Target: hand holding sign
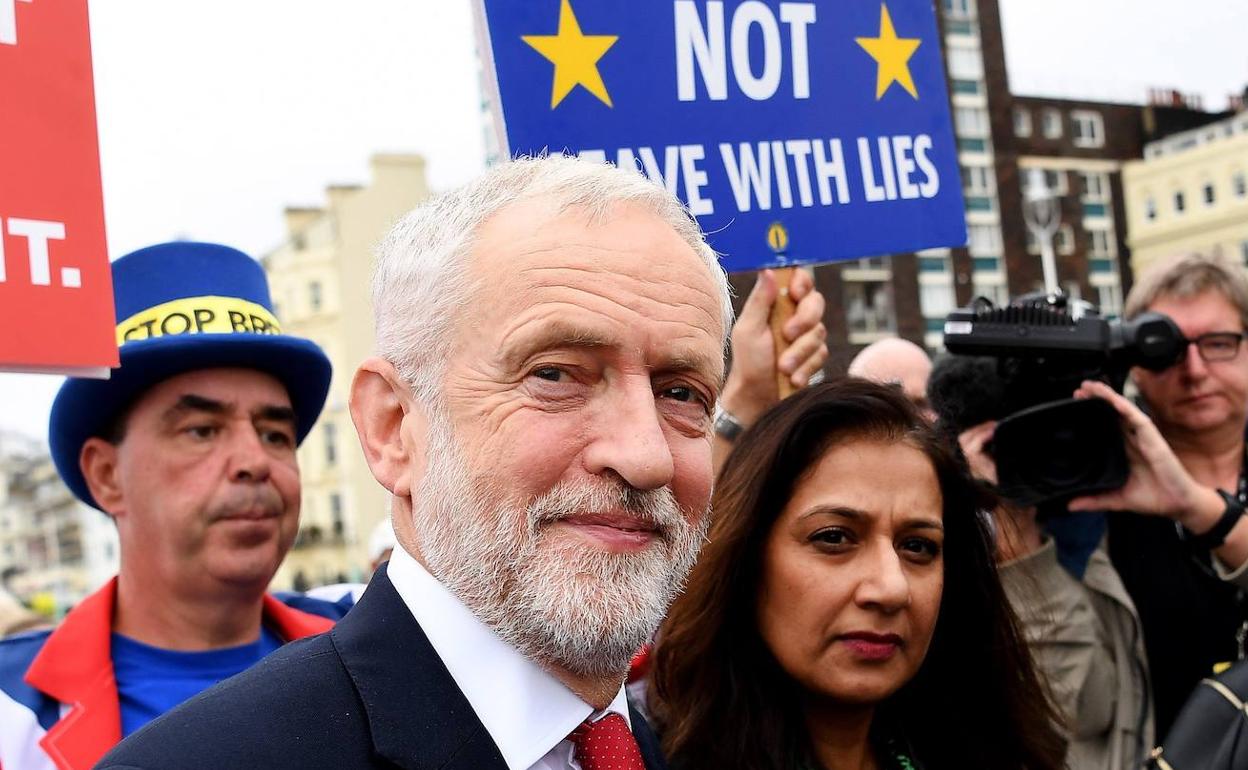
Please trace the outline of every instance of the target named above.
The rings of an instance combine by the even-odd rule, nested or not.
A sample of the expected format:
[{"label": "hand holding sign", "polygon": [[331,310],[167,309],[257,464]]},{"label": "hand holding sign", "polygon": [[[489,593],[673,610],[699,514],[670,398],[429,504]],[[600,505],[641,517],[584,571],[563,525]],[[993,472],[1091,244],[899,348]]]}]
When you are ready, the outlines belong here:
[{"label": "hand holding sign", "polygon": [[[747,426],[785,395],[807,384],[811,376],[820,370],[827,359],[826,330],[822,322],[825,303],[823,296],[815,289],[812,276],[807,270],[796,269],[789,271],[761,271],[733,329],[731,341],[732,365],[725,385],[722,401],[725,408]],[[783,289],[793,304],[793,312],[773,331],[772,318]],[[789,274],[783,286],[777,280],[780,273]]]}]

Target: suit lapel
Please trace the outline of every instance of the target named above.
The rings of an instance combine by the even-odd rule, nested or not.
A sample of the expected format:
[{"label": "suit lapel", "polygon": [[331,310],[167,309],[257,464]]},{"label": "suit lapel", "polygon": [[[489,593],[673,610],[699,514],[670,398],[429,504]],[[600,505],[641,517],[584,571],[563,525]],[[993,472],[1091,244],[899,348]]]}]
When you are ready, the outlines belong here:
[{"label": "suit lapel", "polygon": [[26,672],[25,682],[64,705],[67,709],[39,742],[59,770],[85,770],[91,767],[113,746],[121,740],[121,722],[119,702],[111,657],[111,625],[118,581],[114,578],[101,589],[80,603],[50,635]]},{"label": "suit lapel", "polygon": [[630,701],[629,705],[630,719],[633,734],[637,741],[647,770],[667,770],[667,765],[661,751],[658,739],[646,720]]},{"label": "suit lapel", "polygon": [[356,607],[329,634],[353,681],[363,703],[376,752],[401,767],[416,770],[506,770],[506,764],[493,741],[388,578],[384,566],[377,571]]}]

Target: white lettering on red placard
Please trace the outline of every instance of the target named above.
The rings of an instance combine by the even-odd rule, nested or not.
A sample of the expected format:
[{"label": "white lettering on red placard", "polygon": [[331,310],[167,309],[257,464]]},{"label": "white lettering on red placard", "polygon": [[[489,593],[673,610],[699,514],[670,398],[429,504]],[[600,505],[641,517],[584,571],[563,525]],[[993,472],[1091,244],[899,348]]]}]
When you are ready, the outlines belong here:
[{"label": "white lettering on red placard", "polygon": [[[17,45],[18,41],[15,4],[17,0],[0,0],[0,44]],[[20,0],[27,3],[33,2],[33,0]]]},{"label": "white lettering on red placard", "polygon": [[[27,242],[30,281],[31,285],[46,286],[51,285],[51,275],[49,251],[49,240],[65,240],[66,231],[64,223],[60,222],[15,218],[8,218],[7,223],[7,232],[13,236],[24,237]],[[63,267],[60,272],[60,285],[67,288],[81,288],[81,272],[78,268]],[[6,269],[3,239],[0,237],[0,284],[6,281]],[[0,225],[5,220],[0,217]]]}]

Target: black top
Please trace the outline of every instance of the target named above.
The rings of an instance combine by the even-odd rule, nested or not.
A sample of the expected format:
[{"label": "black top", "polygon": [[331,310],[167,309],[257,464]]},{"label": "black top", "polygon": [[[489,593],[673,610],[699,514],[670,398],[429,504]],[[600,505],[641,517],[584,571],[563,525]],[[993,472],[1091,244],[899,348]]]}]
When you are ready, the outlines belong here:
[{"label": "black top", "polygon": [[1201,679],[1211,675],[1215,664],[1239,658],[1238,632],[1248,616],[1240,602],[1238,588],[1216,576],[1209,552],[1196,550],[1179,538],[1172,519],[1126,512],[1108,515],[1108,544],[1111,559],[1140,615],[1155,704],[1156,734],[1159,740],[1167,734],[1176,714]]},{"label": "black top", "polygon": [[[222,768],[275,768],[341,770],[400,767],[415,770],[507,770],[499,750],[381,568],[377,571],[360,601],[332,631],[286,645],[249,670],[207,690],[134,733],[105,756],[96,770],[176,768],[183,770],[218,770]],[[643,717],[630,707],[632,727],[648,770],[666,770],[655,737]]]}]

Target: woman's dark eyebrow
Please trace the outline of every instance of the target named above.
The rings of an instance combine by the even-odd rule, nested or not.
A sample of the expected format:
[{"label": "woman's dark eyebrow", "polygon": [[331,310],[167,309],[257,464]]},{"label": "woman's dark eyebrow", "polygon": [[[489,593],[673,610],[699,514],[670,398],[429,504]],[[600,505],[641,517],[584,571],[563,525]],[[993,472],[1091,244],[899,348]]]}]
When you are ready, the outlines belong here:
[{"label": "woman's dark eyebrow", "polygon": [[[825,505],[811,507],[797,518],[803,519],[818,515],[828,515],[853,520],[861,520],[872,515],[849,506]],[[903,520],[898,527],[899,530],[912,530],[916,529],[933,530],[943,532],[943,525],[940,521],[924,517],[922,518],[911,518]]]},{"label": "woman's dark eyebrow", "polygon": [[859,520],[865,518],[869,515],[862,511],[847,506],[825,505],[819,505],[811,508],[801,514],[798,518],[802,519],[818,515],[824,515],[835,516],[855,520]]},{"label": "woman's dark eyebrow", "polygon": [[942,522],[927,518],[914,518],[905,520],[901,524],[900,529],[907,530],[931,530],[943,532],[944,528]]}]

